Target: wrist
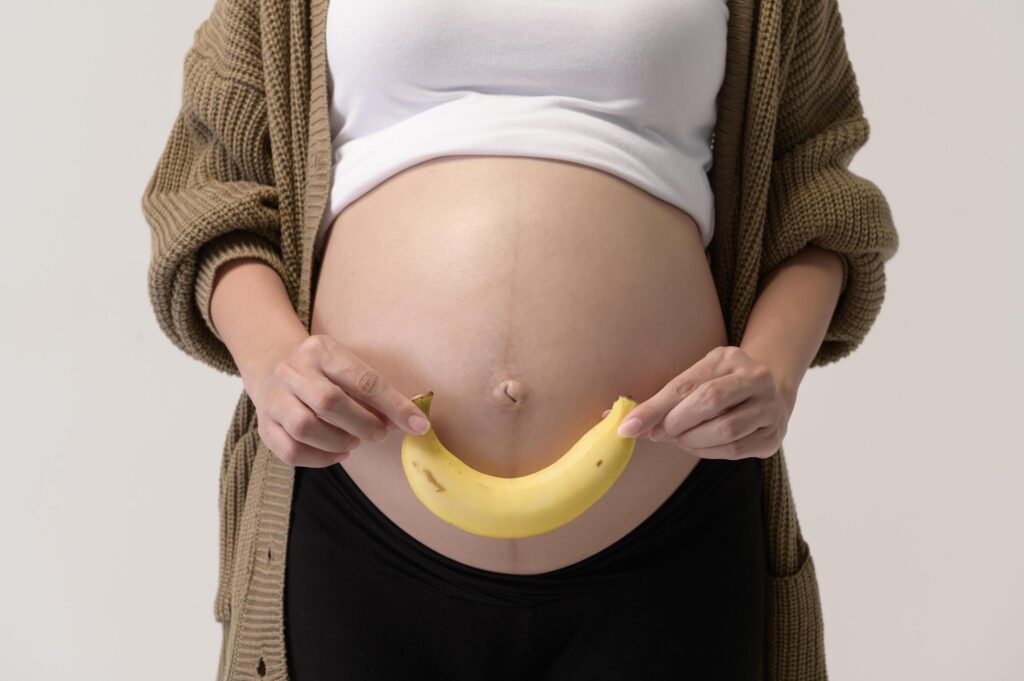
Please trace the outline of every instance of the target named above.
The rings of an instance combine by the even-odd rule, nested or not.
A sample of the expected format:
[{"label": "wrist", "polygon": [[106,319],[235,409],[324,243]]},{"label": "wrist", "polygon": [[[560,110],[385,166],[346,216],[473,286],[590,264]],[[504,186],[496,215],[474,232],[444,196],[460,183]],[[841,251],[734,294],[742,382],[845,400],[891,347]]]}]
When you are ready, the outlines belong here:
[{"label": "wrist", "polygon": [[787,359],[758,346],[754,343],[749,342],[740,346],[747,355],[759,362],[768,369],[772,376],[777,390],[791,413],[795,405],[800,384],[806,370],[795,367],[785,361]]},{"label": "wrist", "polygon": [[283,280],[275,270],[260,260],[241,258],[218,267],[210,303],[211,320],[215,325],[220,338],[227,348],[248,390],[282,352],[288,351],[309,335],[305,327],[296,314]]},{"label": "wrist", "polygon": [[272,335],[263,335],[259,347],[247,347],[245,353],[235,358],[243,383],[250,395],[254,394],[258,384],[277,363],[280,359],[288,354],[310,334],[299,324],[297,329],[291,327],[283,329]]},{"label": "wrist", "polygon": [[776,373],[772,371],[778,392],[786,404],[789,413],[792,413],[796,403],[800,380],[783,372]]}]

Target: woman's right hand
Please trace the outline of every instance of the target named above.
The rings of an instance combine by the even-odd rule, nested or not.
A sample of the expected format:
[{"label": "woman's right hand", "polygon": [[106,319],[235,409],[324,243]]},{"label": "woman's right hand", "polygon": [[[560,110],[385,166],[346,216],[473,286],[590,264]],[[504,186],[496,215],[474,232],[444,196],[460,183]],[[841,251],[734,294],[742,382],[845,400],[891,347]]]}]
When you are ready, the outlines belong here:
[{"label": "woman's right hand", "polygon": [[[329,335],[315,334],[265,353],[260,362],[241,373],[246,391],[256,407],[259,434],[265,444],[282,462],[294,466],[322,468],[344,460],[366,438],[379,441],[386,438],[389,427],[393,425],[408,433],[423,434],[429,426],[425,415],[413,402],[384,380],[380,373],[357,357],[351,350]],[[417,430],[409,422],[410,417],[421,417],[427,425]]]}]

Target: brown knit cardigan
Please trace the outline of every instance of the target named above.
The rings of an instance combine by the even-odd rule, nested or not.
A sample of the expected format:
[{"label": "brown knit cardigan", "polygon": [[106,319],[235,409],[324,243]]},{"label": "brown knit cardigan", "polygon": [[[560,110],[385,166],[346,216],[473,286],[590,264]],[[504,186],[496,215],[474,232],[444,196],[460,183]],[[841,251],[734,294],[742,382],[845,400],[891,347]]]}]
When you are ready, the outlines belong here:
[{"label": "brown knit cardigan", "polygon": [[[326,0],[216,0],[210,17],[198,28],[185,58],[181,108],[141,201],[153,237],[148,289],[159,327],[180,350],[218,370],[238,376],[238,369],[210,322],[209,303],[215,267],[237,257],[259,257],[279,272],[300,319],[309,327],[316,269],[311,242],[326,204],[332,162],[325,51]],[[879,313],[885,291],[885,262],[896,253],[898,240],[887,201],[875,184],[849,171],[848,164],[870,134],[847,52],[837,0],[730,0],[726,73],[719,97],[710,178],[715,196],[716,228],[708,254],[731,345],[738,345],[764,276],[808,243],[837,252],[844,262],[843,290],[826,335],[810,367],[825,365],[849,354],[861,343]],[[213,611],[224,632],[217,679],[287,679],[283,625],[283,584],[294,469],[276,458],[258,436],[253,405],[243,390],[224,443],[220,480],[220,573]],[[764,461],[765,527],[770,575],[764,679],[798,681],[826,679],[822,615],[813,560],[800,530],[782,448]]]}]

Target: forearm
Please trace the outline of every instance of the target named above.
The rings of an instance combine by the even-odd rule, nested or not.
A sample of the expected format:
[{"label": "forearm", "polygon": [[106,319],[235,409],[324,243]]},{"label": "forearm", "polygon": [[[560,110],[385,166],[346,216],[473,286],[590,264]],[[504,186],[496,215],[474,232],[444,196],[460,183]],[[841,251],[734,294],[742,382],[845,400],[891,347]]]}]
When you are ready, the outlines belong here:
[{"label": "forearm", "polygon": [[780,388],[792,407],[795,403],[797,390],[826,333],[841,292],[843,265],[838,254],[813,246],[808,246],[783,262],[766,277],[764,286],[751,311],[740,346],[748,355],[764,364],[773,373]]},{"label": "forearm", "polygon": [[210,316],[217,331],[228,348],[244,381],[248,384],[247,376],[275,349],[296,344],[309,335],[292,307],[284,283],[274,269],[260,259],[242,258],[228,262],[217,269],[210,301]]}]

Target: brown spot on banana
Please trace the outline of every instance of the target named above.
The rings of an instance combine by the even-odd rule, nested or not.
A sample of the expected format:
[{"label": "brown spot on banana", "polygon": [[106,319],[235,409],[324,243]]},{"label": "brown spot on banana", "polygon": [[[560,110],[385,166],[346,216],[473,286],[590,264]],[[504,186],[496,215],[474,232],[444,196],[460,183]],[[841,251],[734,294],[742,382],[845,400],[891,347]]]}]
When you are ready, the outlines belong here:
[{"label": "brown spot on banana", "polygon": [[599,467],[602,465],[603,461],[603,459],[599,459],[596,463],[596,466]]},{"label": "brown spot on banana", "polygon": [[428,480],[436,487],[436,491],[441,492],[445,491],[445,487],[436,480],[432,474],[429,469],[424,469],[424,473]]}]

